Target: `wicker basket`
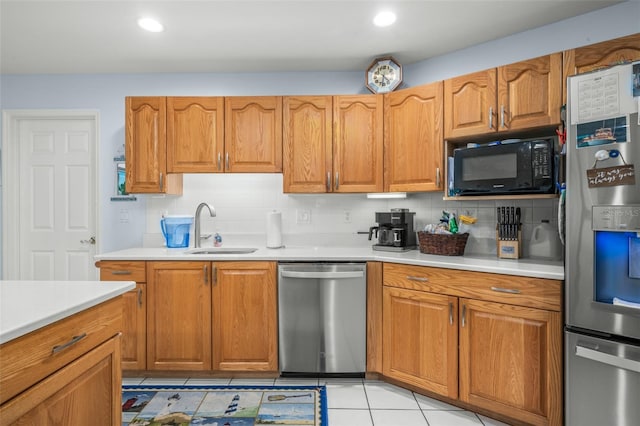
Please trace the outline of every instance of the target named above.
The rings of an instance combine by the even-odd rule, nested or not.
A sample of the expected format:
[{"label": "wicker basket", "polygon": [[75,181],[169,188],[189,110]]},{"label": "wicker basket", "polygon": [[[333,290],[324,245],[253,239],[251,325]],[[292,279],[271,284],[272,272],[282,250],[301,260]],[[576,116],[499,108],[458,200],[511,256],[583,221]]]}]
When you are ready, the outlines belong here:
[{"label": "wicker basket", "polygon": [[418,236],[420,252],[428,254],[455,256],[463,255],[469,234],[468,233],[458,234],[435,234],[422,231],[417,232]]}]

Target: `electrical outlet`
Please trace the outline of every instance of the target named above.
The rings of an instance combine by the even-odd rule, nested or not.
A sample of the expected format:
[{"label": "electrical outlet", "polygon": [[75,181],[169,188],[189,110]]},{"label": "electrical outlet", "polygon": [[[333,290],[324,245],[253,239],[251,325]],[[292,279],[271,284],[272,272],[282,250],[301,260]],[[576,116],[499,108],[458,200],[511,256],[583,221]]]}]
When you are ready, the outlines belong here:
[{"label": "electrical outlet", "polygon": [[310,210],[303,209],[299,209],[297,210],[296,211],[296,223],[299,224],[310,224],[311,222],[311,214]]},{"label": "electrical outlet", "polygon": [[346,223],[351,223],[352,219],[352,216],[351,211],[347,210],[346,210],[344,211],[343,212],[343,222]]}]

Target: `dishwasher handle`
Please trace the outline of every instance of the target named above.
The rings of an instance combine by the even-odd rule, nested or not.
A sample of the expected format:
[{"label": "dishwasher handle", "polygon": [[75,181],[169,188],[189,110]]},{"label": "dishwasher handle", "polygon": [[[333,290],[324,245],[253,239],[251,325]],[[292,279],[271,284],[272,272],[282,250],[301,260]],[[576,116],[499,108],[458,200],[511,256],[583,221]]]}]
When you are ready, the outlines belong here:
[{"label": "dishwasher handle", "polygon": [[364,271],[329,271],[325,272],[321,271],[289,271],[283,270],[280,272],[282,277],[289,278],[317,279],[340,279],[359,278],[364,276]]}]

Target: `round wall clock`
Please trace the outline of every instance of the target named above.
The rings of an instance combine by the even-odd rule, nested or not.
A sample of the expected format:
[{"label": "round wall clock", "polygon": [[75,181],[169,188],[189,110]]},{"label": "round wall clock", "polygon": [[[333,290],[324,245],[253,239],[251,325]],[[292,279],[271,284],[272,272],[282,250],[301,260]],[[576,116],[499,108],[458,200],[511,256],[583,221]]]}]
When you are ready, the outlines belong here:
[{"label": "round wall clock", "polygon": [[366,72],[365,79],[367,88],[374,93],[387,93],[396,89],[402,83],[402,68],[400,64],[391,57],[376,58],[368,68]]}]

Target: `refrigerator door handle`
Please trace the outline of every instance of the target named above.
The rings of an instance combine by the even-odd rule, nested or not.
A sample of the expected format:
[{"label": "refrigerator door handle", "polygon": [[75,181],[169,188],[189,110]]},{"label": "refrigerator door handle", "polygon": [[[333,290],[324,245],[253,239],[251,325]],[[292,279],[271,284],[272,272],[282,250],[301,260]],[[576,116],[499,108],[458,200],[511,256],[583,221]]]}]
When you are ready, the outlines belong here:
[{"label": "refrigerator door handle", "polygon": [[640,373],[640,362],[630,359],[614,355],[594,349],[582,346],[578,343],[575,350],[576,355],[588,359],[598,362],[613,366],[615,367]]}]

